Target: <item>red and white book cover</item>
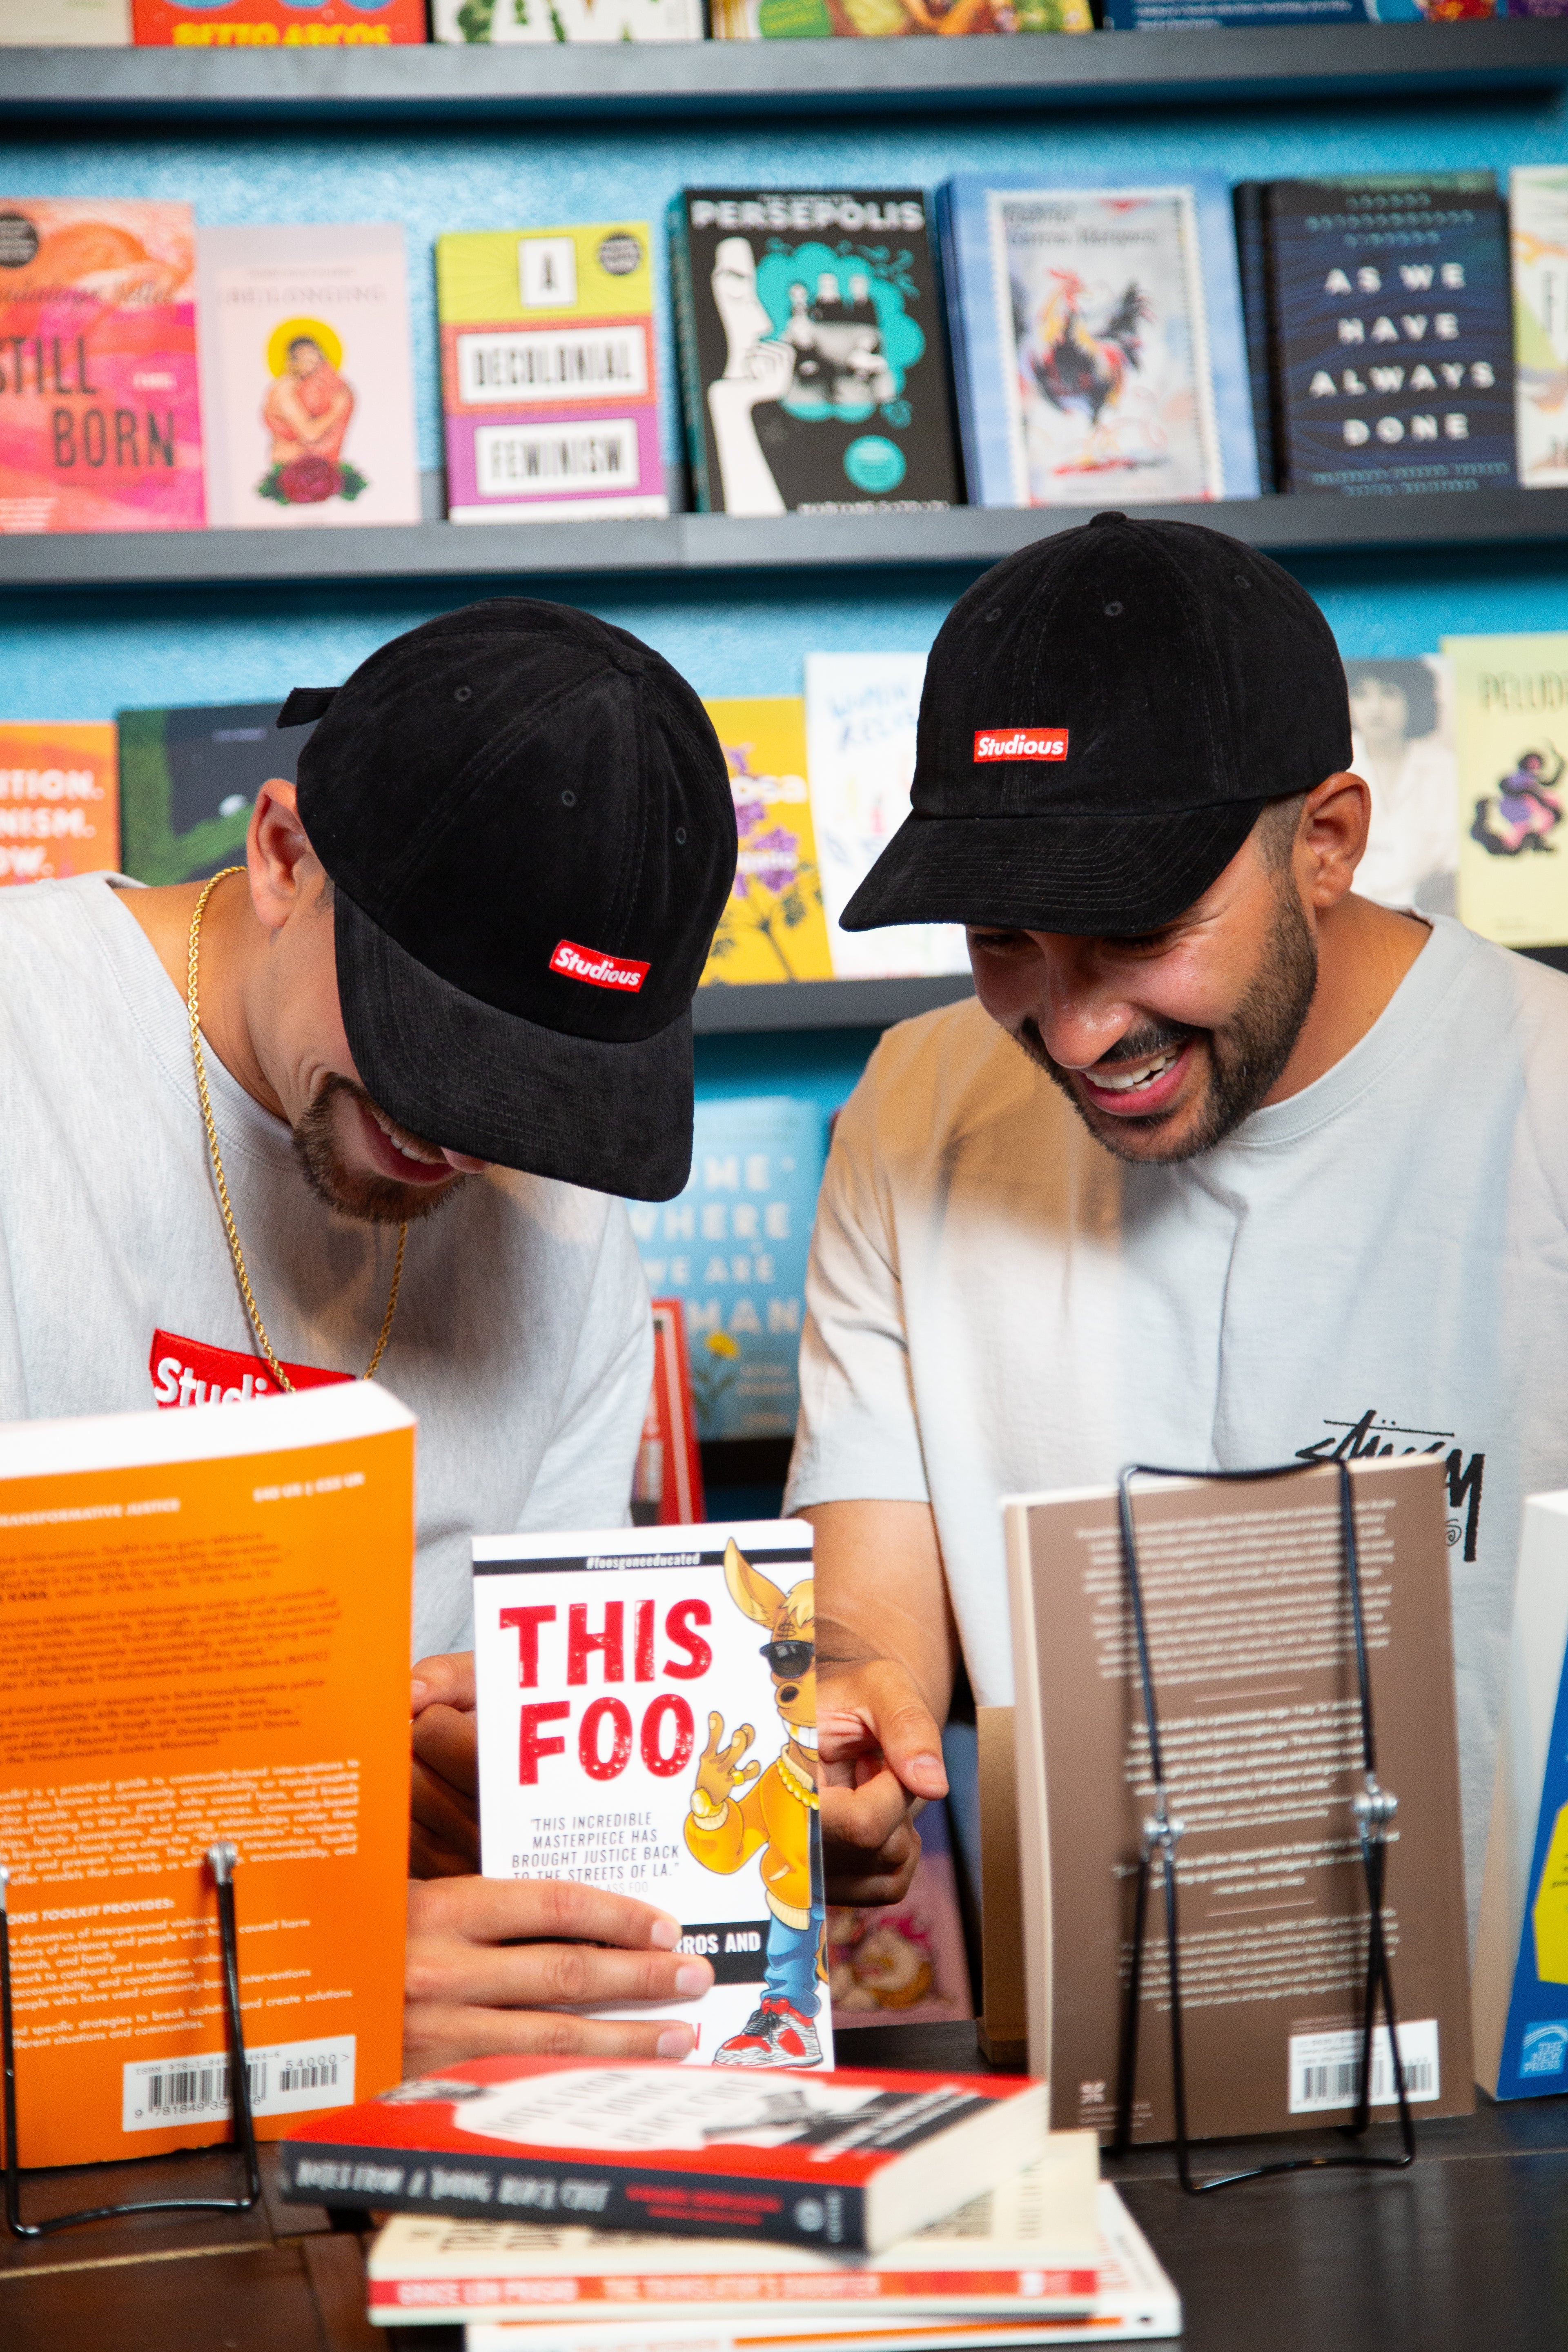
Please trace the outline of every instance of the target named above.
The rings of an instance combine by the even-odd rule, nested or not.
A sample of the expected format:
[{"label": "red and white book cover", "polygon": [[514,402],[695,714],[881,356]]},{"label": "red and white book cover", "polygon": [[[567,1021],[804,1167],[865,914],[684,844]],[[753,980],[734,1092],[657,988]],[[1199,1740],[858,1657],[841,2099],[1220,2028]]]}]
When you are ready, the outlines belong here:
[{"label": "red and white book cover", "polygon": [[1037,2160],[1047,2146],[1046,2085],[1026,2078],[894,2072],[820,2072],[506,2056],[464,2062],[337,2114],[288,2141],[279,2157],[280,2191],[290,2201],[403,2211],[560,2220],[594,2227],[800,2243],[874,2254]]},{"label": "red and white book cover", "polygon": [[634,1476],[632,1515],[636,1525],[689,1525],[705,1518],[704,1486],[690,1378],[682,1304],[679,1298],[663,1298],[651,1301],[655,1342],[655,1370]]},{"label": "red and white book cover", "polygon": [[1116,2269],[1100,2225],[1098,2135],[1073,2131],[1051,2134],[1044,2156],[1016,2177],[873,2257],[847,2255],[805,2244],[762,2249],[736,2239],[697,2240],[526,2221],[457,2221],[431,2215],[400,2214],[383,2227],[367,2258],[372,2319],[398,2326],[487,2317],[584,2325],[649,2317],[700,2322],[721,2311],[749,2326],[760,2321],[802,2326],[953,2313],[1057,2318],[1090,2310]]},{"label": "red and white book cover", "polygon": [[[811,1528],[794,1520],[478,1538],[473,1566],[483,1872],[493,1878],[578,1880],[651,1903],[681,1922],[684,1950],[709,1959],[716,1979],[710,1992],[661,2005],[657,2013],[689,2019],[698,2037],[688,2064],[763,2069],[833,2064],[818,1805]],[[648,2016],[647,2004],[596,2014]]]}]

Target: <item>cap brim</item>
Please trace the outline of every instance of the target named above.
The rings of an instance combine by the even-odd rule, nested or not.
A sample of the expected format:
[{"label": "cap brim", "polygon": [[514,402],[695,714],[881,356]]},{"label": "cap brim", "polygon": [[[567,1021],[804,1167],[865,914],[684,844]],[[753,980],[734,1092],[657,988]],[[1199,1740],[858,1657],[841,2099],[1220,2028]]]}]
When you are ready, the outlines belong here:
[{"label": "cap brim", "polygon": [[340,886],[334,893],[336,964],[344,1030],[361,1080],[378,1105],[418,1137],[488,1161],[597,1192],[647,1200],[673,1199],[687,1184],[691,1160],[694,1078],[690,1012],[646,1041],[613,1044],[570,1036],[496,1008],[461,991],[422,965],[370,919]]},{"label": "cap brim", "polygon": [[842,928],[854,931],[910,923],[956,922],[976,927],[1037,929],[1082,936],[1131,936],[1156,929],[1190,907],[1216,878],[1245,842],[1267,801],[1225,803],[1171,815],[1067,812],[1032,817],[910,817],[886,847],[844,910]]}]

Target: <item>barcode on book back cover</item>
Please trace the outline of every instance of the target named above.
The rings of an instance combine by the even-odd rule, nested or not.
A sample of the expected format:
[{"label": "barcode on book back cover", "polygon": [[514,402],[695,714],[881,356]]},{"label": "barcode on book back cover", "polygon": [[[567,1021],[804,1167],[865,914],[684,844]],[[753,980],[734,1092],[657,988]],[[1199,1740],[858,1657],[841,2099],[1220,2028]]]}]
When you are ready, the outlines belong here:
[{"label": "barcode on book back cover", "polygon": [[[1289,2110],[1293,2115],[1352,2107],[1362,2095],[1363,2035],[1358,2029],[1291,2035],[1289,2042]],[[1436,2101],[1440,2095],[1438,2027],[1436,2018],[1400,2023],[1397,2032],[1406,2095],[1411,2102]],[[1396,2101],[1387,2027],[1380,2024],[1373,2037],[1371,2101],[1373,2107]]]},{"label": "barcode on book back cover", "polygon": [[[227,2119],[231,2112],[231,2066],[226,2053],[215,2052],[126,2063],[122,2072],[122,2128],[127,2134],[195,2122]],[[249,2050],[247,2054],[251,2105],[258,2116],[307,2112],[352,2103],[354,2095],[355,2039],[353,2035]]]}]

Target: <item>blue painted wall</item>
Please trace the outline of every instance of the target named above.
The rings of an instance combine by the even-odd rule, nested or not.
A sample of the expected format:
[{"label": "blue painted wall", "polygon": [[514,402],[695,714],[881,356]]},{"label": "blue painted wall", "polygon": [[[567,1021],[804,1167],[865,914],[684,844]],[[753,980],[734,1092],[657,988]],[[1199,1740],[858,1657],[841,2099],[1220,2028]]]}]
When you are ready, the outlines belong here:
[{"label": "blue painted wall", "polygon": [[[1535,94],[1452,102],[1158,110],[768,124],[510,131],[440,136],[408,131],[228,137],[114,134],[0,142],[0,195],[120,195],[190,201],[201,223],[401,218],[409,237],[422,464],[440,462],[430,247],[437,232],[619,215],[660,222],[667,199],[682,184],[932,185],[956,169],[1017,175],[1091,168],[1145,177],[1214,169],[1232,179],[1296,173],[1468,168],[1568,161],[1568,114],[1561,99]],[[458,588],[380,587],[1,597],[0,718],[100,718],[128,705],[268,697],[298,683],[332,683],[388,635],[485,590],[466,583]],[[553,591],[643,635],[709,695],[799,692],[803,655],[815,647],[924,648],[971,574],[841,572],[776,581],[740,578],[673,583],[575,579]],[[1314,557],[1293,567],[1323,606],[1346,654],[1413,655],[1434,648],[1443,633],[1568,626],[1568,549],[1389,557]],[[701,1051],[704,1087],[804,1084],[826,1101],[840,1099],[868,1040],[861,1032],[831,1040],[708,1041]],[[667,335],[665,381],[668,446],[676,441]]]}]

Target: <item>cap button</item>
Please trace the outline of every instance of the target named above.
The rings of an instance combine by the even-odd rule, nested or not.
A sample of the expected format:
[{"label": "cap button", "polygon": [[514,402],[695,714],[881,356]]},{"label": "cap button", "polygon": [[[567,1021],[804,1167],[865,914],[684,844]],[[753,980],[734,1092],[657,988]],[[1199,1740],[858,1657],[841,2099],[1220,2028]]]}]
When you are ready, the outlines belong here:
[{"label": "cap button", "polygon": [[1089,527],[1112,523],[1125,523],[1129,520],[1125,513],[1115,510],[1107,510],[1096,514],[1090,518]]}]

